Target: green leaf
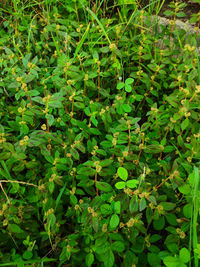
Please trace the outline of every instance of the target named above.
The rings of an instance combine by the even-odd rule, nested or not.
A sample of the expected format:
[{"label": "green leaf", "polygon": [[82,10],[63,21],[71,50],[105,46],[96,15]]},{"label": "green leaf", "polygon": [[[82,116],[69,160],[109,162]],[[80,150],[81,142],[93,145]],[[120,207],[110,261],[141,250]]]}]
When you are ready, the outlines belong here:
[{"label": "green leaf", "polygon": [[22,233],[23,231],[18,225],[14,224],[9,224],[8,227],[9,231],[13,233]]},{"label": "green leaf", "polygon": [[160,216],[158,220],[154,220],[153,222],[153,226],[155,230],[162,230],[164,228],[165,224],[165,220],[164,216],[161,216],[161,218]]},{"label": "green leaf", "polygon": [[121,189],[125,188],[126,184],[125,182],[117,182],[115,185],[115,186],[117,189]]},{"label": "green leaf", "polygon": [[111,249],[107,250],[108,251],[104,254],[103,258],[104,264],[105,267],[112,267],[114,264],[114,255]]},{"label": "green leaf", "polygon": [[104,160],[100,162],[100,166],[105,167],[106,167],[112,164],[113,160],[107,159]]},{"label": "green leaf", "polygon": [[176,204],[175,203],[167,202],[161,202],[160,205],[163,206],[164,210],[168,211],[173,210],[176,206]]},{"label": "green leaf", "polygon": [[127,187],[132,188],[136,188],[139,183],[139,181],[135,179],[133,180],[128,180],[126,183]]},{"label": "green leaf", "polygon": [[104,192],[111,192],[113,190],[112,186],[105,182],[96,182],[96,187],[100,190]]},{"label": "green leaf", "polygon": [[183,213],[186,218],[191,218],[192,213],[193,209],[193,205],[189,203],[187,204],[183,207]]},{"label": "green leaf", "polygon": [[190,192],[191,194],[191,188],[189,184],[185,184],[183,185],[178,187],[179,191],[183,194],[188,195]]},{"label": "green leaf", "polygon": [[139,207],[139,204],[138,197],[134,195],[131,199],[129,205],[129,209],[131,213],[137,212]]},{"label": "green leaf", "polygon": [[[86,29],[86,30],[77,46],[72,60],[73,62],[75,60],[81,48],[82,47],[85,40],[89,31],[90,27],[90,24],[92,23],[89,23]],[[94,12],[90,11],[88,12],[92,12],[92,13]]]},{"label": "green leaf", "polygon": [[114,212],[118,214],[120,214],[121,210],[121,202],[120,201],[116,201],[115,203],[114,201]]},{"label": "green leaf", "polygon": [[108,204],[105,204],[101,205],[100,209],[102,214],[104,215],[108,215],[112,214],[112,209],[110,205]]},{"label": "green leaf", "polygon": [[125,246],[123,242],[119,241],[114,241],[116,242],[112,243],[111,247],[112,251],[121,252],[123,252],[125,250]]},{"label": "green leaf", "polygon": [[146,207],[146,200],[147,199],[143,198],[140,200],[139,207],[139,211],[141,211],[145,209]]},{"label": "green leaf", "polygon": [[50,127],[51,126],[52,126],[54,122],[54,116],[50,114],[46,114],[46,116],[45,116],[48,121]]},{"label": "green leaf", "polygon": [[128,113],[131,112],[132,109],[131,108],[128,104],[123,104],[122,107],[124,111]]},{"label": "green leaf", "polygon": [[155,234],[151,236],[149,240],[151,242],[149,243],[154,243],[160,240],[161,238],[162,240],[162,236],[157,234]]},{"label": "green leaf", "polygon": [[126,181],[128,177],[128,173],[126,169],[122,167],[119,167],[117,171],[117,172],[119,176],[122,180]]},{"label": "green leaf", "polygon": [[79,160],[79,154],[77,150],[73,148],[71,148],[70,151],[71,154],[75,160]]},{"label": "green leaf", "polygon": [[130,85],[126,84],[125,85],[125,91],[127,92],[131,92],[132,91],[132,87]]},{"label": "green leaf", "polygon": [[134,81],[134,79],[132,78],[127,78],[125,82],[126,85],[129,85],[133,83]]},{"label": "green leaf", "polygon": [[177,17],[185,17],[187,15],[183,12],[179,12],[175,15],[177,15]]},{"label": "green leaf", "polygon": [[116,229],[116,228],[118,225],[120,221],[119,216],[117,214],[113,214],[111,217],[110,222],[110,227],[112,230]]},{"label": "green leaf", "polygon": [[85,260],[86,264],[88,267],[92,266],[92,265],[94,261],[94,255],[92,253],[88,253],[90,254],[87,254]]},{"label": "green leaf", "polygon": [[33,255],[32,251],[27,250],[27,252],[26,250],[23,254],[23,258],[26,260],[27,260],[31,259]]},{"label": "green leaf", "polygon": [[96,135],[101,135],[102,134],[98,129],[94,128],[90,128],[90,130],[89,130],[91,134]]},{"label": "green leaf", "polygon": [[189,125],[189,119],[187,118],[181,123],[181,127],[182,131],[186,129]]},{"label": "green leaf", "polygon": [[189,253],[188,249],[184,248],[182,248],[179,253],[179,256],[181,260],[185,263],[189,262],[190,260],[190,251]]},{"label": "green leaf", "polygon": [[161,261],[159,257],[156,253],[148,253],[147,256],[147,258],[149,265],[155,267],[156,266],[160,266]]},{"label": "green leaf", "polygon": [[153,145],[149,145],[144,148],[145,153],[150,153],[154,154],[162,152],[164,150],[164,146],[157,144],[151,144]]},{"label": "green leaf", "polygon": [[164,151],[162,152],[167,153],[174,151],[175,149],[175,147],[173,146],[165,146]]},{"label": "green leaf", "polygon": [[163,261],[166,266],[169,267],[176,267],[180,266],[180,262],[179,258],[174,257],[170,256],[166,257],[165,257]]},{"label": "green leaf", "polygon": [[120,90],[125,86],[123,82],[119,82],[118,84],[117,82],[117,89]]},{"label": "green leaf", "polygon": [[109,43],[110,45],[111,43],[111,42],[106,31],[105,30],[102,24],[99,20],[97,16],[94,14],[92,10],[91,10],[87,7],[86,9],[96,21],[100,27],[105,36]]},{"label": "green leaf", "polygon": [[82,167],[76,172],[81,175],[81,174],[84,175],[91,176],[95,175],[96,172],[97,171],[89,167]]},{"label": "green leaf", "polygon": [[177,218],[175,214],[173,213],[169,213],[165,215],[165,217],[170,225],[177,226],[178,222],[177,224]]}]

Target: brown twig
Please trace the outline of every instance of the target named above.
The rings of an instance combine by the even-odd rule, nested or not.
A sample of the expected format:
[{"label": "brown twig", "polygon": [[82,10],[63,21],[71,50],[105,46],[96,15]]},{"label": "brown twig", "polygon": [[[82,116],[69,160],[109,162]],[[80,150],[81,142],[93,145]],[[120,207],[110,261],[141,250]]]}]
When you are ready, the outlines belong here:
[{"label": "brown twig", "polygon": [[8,202],[10,205],[10,201],[1,183],[3,181],[0,181],[0,186],[4,194],[5,195]]}]

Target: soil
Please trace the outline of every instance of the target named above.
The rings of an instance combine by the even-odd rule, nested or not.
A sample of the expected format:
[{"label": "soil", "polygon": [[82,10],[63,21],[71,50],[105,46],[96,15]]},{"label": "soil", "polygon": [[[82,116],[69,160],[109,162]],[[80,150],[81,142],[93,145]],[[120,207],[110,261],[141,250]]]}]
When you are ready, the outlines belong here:
[{"label": "soil", "polygon": [[[191,0],[184,0],[180,1],[185,3],[188,5],[182,10],[186,15],[186,16],[182,18],[177,18],[180,20],[184,22],[188,21],[191,17],[192,14],[198,14],[196,13],[200,12],[200,1],[197,3]],[[170,18],[164,15],[164,12],[167,10],[171,10],[170,6],[169,8],[168,6],[171,1],[172,3],[172,0],[165,0],[165,3],[164,3],[160,12],[158,15],[162,17]],[[149,1],[145,0],[143,0],[141,4],[142,6],[143,7],[144,7],[149,4]]]}]

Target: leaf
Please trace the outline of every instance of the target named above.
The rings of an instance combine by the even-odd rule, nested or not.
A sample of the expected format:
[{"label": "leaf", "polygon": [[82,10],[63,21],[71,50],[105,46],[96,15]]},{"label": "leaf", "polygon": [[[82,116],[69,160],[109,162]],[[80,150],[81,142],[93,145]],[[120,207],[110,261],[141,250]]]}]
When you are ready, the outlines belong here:
[{"label": "leaf", "polygon": [[174,257],[170,256],[166,257],[165,257],[163,261],[166,266],[169,267],[178,267],[180,265],[180,261],[179,258]]},{"label": "leaf", "polygon": [[117,89],[120,90],[124,87],[124,83],[123,82],[119,82],[118,84],[117,82]]},{"label": "leaf", "polygon": [[184,263],[186,263],[190,261],[190,251],[189,253],[188,249],[184,248],[182,248],[179,253],[179,256]]},{"label": "leaf", "polygon": [[128,113],[131,112],[132,109],[131,108],[128,104],[123,104],[122,107],[124,111]]},{"label": "leaf", "polygon": [[150,153],[154,154],[162,152],[164,150],[164,146],[157,144],[151,144],[153,145],[149,145],[144,148],[145,153]]},{"label": "leaf", "polygon": [[110,227],[112,230],[116,229],[116,228],[118,225],[120,221],[119,216],[117,214],[113,214],[111,217],[110,222]]},{"label": "leaf", "polygon": [[146,207],[146,200],[147,199],[143,198],[140,200],[139,207],[139,211],[141,211],[145,209]]},{"label": "leaf", "polygon": [[101,135],[102,134],[98,129],[94,128],[90,128],[90,130],[89,130],[91,134],[96,135]]},{"label": "leaf", "polygon": [[175,149],[175,147],[171,146],[165,146],[164,151],[162,152],[167,153],[174,151]]},{"label": "leaf", "polygon": [[128,173],[126,169],[122,167],[119,167],[117,171],[117,172],[119,176],[122,180],[126,181],[128,177]]},{"label": "leaf", "polygon": [[187,204],[183,207],[183,213],[186,218],[191,218],[193,209],[193,205],[189,203]]},{"label": "leaf", "polygon": [[82,167],[76,172],[79,174],[90,176],[96,175],[95,174],[96,172],[97,171],[89,167]]},{"label": "leaf", "polygon": [[133,83],[134,81],[134,79],[132,78],[127,78],[125,82],[126,85],[129,85]]},{"label": "leaf", "polygon": [[51,126],[52,126],[54,122],[54,116],[50,114],[46,114],[46,116],[45,116],[48,121],[50,127]]},{"label": "leaf", "polygon": [[96,182],[96,187],[100,190],[104,192],[111,192],[113,190],[112,186],[105,182]]},{"label": "leaf", "polygon": [[126,84],[125,85],[125,91],[127,92],[131,92],[132,91],[132,87],[130,85]]},{"label": "leaf", "polygon": [[163,206],[164,210],[168,211],[173,210],[176,206],[176,204],[175,203],[165,202],[161,202],[160,205]]},{"label": "leaf", "polygon": [[190,192],[191,194],[191,188],[189,184],[185,184],[183,185],[178,187],[179,191],[183,194],[188,195]]},{"label": "leaf", "polygon": [[187,15],[183,12],[179,12],[175,15],[177,15],[177,17],[185,17]]},{"label": "leaf", "polygon": [[125,182],[117,182],[115,185],[115,186],[117,189],[121,189],[125,188],[126,184]]},{"label": "leaf", "polygon": [[91,116],[91,121],[94,125],[95,126],[97,127],[98,123],[98,122],[95,117]]},{"label": "leaf", "polygon": [[92,226],[95,232],[98,232],[99,228],[99,221],[97,217],[92,217]]},{"label": "leaf", "polygon": [[103,141],[99,144],[102,144],[100,145],[106,148],[108,148],[113,147],[113,146],[112,142],[108,141]]},{"label": "leaf", "polygon": [[149,262],[150,266],[156,267],[154,266],[160,266],[161,261],[157,254],[155,253],[148,253],[147,256],[148,264]]},{"label": "leaf", "polygon": [[105,204],[101,205],[100,209],[102,214],[104,215],[108,215],[112,214],[112,209],[110,205],[108,204]]},{"label": "leaf", "polygon": [[118,214],[120,214],[121,210],[121,202],[120,201],[116,201],[114,204],[114,212]]},{"label": "leaf", "polygon": [[71,147],[70,152],[71,154],[75,160],[79,160],[79,154],[76,149],[72,148]]},{"label": "leaf", "polygon": [[28,260],[32,258],[33,254],[31,251],[28,250],[23,253],[23,258],[26,260]]},{"label": "leaf", "polygon": [[169,213],[165,215],[165,216],[167,220],[170,225],[177,226],[178,222],[177,224],[177,218],[175,214],[173,213]]},{"label": "leaf", "polygon": [[97,17],[93,12],[92,10],[91,10],[87,7],[86,9],[97,22],[105,36],[109,43],[110,45],[111,43],[111,42],[107,34],[107,33],[104,28],[102,24]]},{"label": "leaf", "polygon": [[112,164],[113,160],[107,159],[104,160],[100,162],[100,166],[105,167],[106,167]]},{"label": "leaf", "polygon": [[160,216],[158,220],[154,220],[153,222],[153,226],[155,230],[162,230],[164,228],[165,224],[165,220],[164,216],[161,216],[161,218]]},{"label": "leaf", "polygon": [[86,255],[85,261],[87,266],[89,267],[93,264],[94,260],[94,255],[91,253],[90,253]]},{"label": "leaf", "polygon": [[127,187],[132,188],[136,188],[139,183],[139,181],[135,179],[134,180],[130,180],[126,182]]},{"label": "leaf", "polygon": [[91,22],[90,21],[86,29],[86,30],[76,48],[72,61],[73,62],[76,58],[81,48],[82,47],[85,40],[89,31]]},{"label": "leaf", "polygon": [[9,231],[13,233],[22,233],[23,231],[18,225],[14,224],[9,224],[8,227]]},{"label": "leaf", "polygon": [[111,249],[107,250],[108,251],[104,254],[103,258],[104,262],[104,266],[107,267],[112,267],[114,263],[114,255]]},{"label": "leaf", "polygon": [[189,125],[189,119],[187,118],[181,123],[181,127],[182,131],[186,129]]},{"label": "leaf", "polygon": [[123,242],[119,241],[114,241],[116,242],[112,243],[111,247],[112,251],[121,252],[123,252],[125,248],[125,246]]},{"label": "leaf", "polygon": [[137,212],[139,207],[139,203],[138,198],[137,196],[133,196],[130,201],[129,205],[129,209],[131,213]]}]

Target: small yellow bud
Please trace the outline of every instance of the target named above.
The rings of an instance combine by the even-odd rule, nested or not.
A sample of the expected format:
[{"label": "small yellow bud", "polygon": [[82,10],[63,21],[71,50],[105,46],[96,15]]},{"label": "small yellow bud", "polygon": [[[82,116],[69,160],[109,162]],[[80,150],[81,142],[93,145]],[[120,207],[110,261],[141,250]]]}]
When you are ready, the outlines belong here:
[{"label": "small yellow bud", "polygon": [[46,124],[43,124],[41,127],[41,129],[45,131],[47,129]]}]

